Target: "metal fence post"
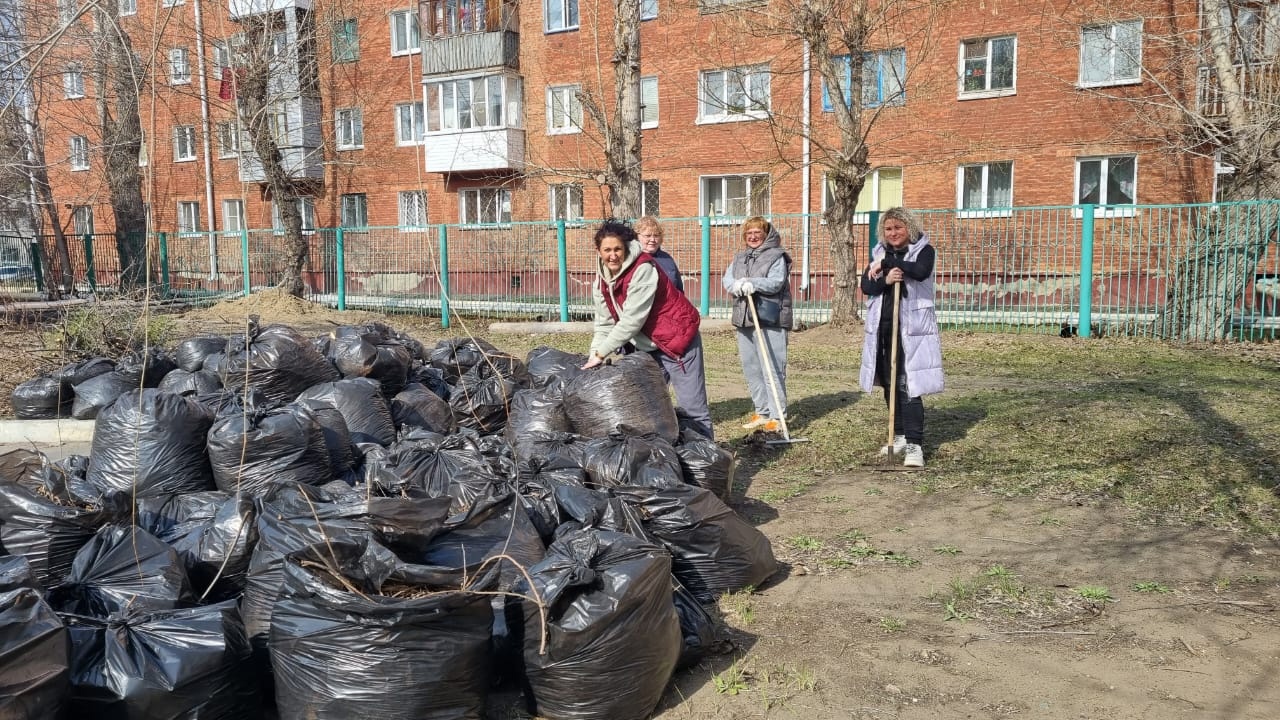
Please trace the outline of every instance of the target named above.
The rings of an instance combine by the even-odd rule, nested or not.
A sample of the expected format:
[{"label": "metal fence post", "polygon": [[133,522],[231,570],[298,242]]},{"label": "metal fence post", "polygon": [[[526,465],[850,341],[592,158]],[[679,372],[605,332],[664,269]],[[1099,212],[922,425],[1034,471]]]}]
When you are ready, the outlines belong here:
[{"label": "metal fence post", "polygon": [[91,234],[86,233],[82,238],[84,249],[86,268],[87,281],[91,292],[96,295],[97,291],[96,286],[96,277],[94,265],[93,248],[93,239]]},{"label": "metal fence post", "polygon": [[41,261],[42,254],[41,247],[38,241],[33,240],[30,244],[30,251],[31,265],[34,273],[37,290],[42,293],[45,291],[45,284],[43,276],[42,259]]},{"label": "metal fence post", "polygon": [[337,310],[346,310],[345,264],[345,249],[344,228],[340,226],[336,229],[335,240],[336,285],[337,299]]},{"label": "metal fence post", "polygon": [[161,296],[166,298],[169,296],[170,288],[169,261],[167,243],[167,233],[163,232],[158,232],[157,236],[161,281]]},{"label": "metal fence post", "polygon": [[701,232],[701,252],[700,305],[699,309],[701,316],[708,317],[710,308],[710,279],[711,245],[710,216],[702,216],[700,220]]},{"label": "metal fence post", "polygon": [[874,249],[878,243],[878,227],[880,215],[880,210],[873,210],[868,213],[869,217],[867,226],[868,260],[873,256]]},{"label": "metal fence post", "polygon": [[1095,210],[1096,206],[1092,204],[1084,204],[1082,208],[1081,242],[1080,253],[1080,290],[1078,327],[1077,336],[1087,338],[1091,335],[1092,270],[1094,250]]},{"label": "metal fence post", "polygon": [[249,241],[248,228],[241,230],[241,250],[243,285],[243,293],[246,298],[251,294],[251,283],[249,253]]},{"label": "metal fence post", "polygon": [[569,306],[566,221],[562,218],[557,220],[557,251],[559,284],[560,322],[569,322]]},{"label": "metal fence post", "polygon": [[441,324],[442,328],[450,328],[448,264],[448,234],[446,225],[442,224],[439,227],[439,256]]}]

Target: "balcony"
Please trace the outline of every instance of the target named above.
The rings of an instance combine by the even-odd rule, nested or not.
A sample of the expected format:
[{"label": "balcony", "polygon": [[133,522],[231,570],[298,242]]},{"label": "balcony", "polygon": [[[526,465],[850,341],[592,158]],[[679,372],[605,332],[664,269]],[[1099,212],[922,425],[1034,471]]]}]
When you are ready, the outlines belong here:
[{"label": "balcony", "polygon": [[524,129],[508,128],[496,128],[445,134],[431,134],[426,137],[426,172],[448,173],[474,171],[515,170],[524,169]]},{"label": "balcony", "polygon": [[423,38],[422,47],[423,73],[428,77],[482,69],[499,68],[518,69],[519,39],[518,33],[510,31],[478,32]]},{"label": "balcony", "polygon": [[[282,100],[277,103],[279,123],[276,131],[283,169],[292,179],[324,180],[324,156],[320,117],[320,99],[311,97],[296,97]],[[267,176],[259,159],[247,145],[240,156],[239,167],[239,177],[242,182],[265,182]]]},{"label": "balcony", "polygon": [[312,0],[229,0],[229,13],[232,20],[259,14],[276,12],[291,9],[311,10],[313,6]]},{"label": "balcony", "polygon": [[[1233,70],[1248,109],[1254,109],[1260,106],[1272,106],[1280,100],[1280,68],[1274,60],[1268,60],[1257,62],[1235,64]],[[1197,85],[1197,108],[1200,113],[1211,118],[1226,117],[1226,95],[1218,82],[1218,75],[1213,67],[1199,67]]]}]

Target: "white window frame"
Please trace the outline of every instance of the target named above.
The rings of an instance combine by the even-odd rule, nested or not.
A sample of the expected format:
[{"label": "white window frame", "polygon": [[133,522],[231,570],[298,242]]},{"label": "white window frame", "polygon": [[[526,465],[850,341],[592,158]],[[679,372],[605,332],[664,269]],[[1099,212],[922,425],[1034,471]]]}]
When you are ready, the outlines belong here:
[{"label": "white window frame", "polygon": [[359,25],[358,18],[343,18],[335,21],[333,28],[330,49],[333,60],[335,64],[358,62],[360,58]]},{"label": "white window frame", "polygon": [[421,53],[421,32],[419,24],[417,10],[396,10],[389,13],[391,52],[391,56],[403,56]]},{"label": "white window frame", "polygon": [[[647,215],[660,216],[661,194],[661,185],[659,180],[655,179],[643,179],[641,182],[641,215]],[[657,196],[652,198],[652,207],[650,207],[650,194]]]},{"label": "white window frame", "polygon": [[569,223],[580,223],[584,218],[583,210],[584,202],[583,187],[581,183],[559,183],[549,185],[549,218],[554,221],[562,219]]},{"label": "white window frame", "polygon": [[[769,174],[759,173],[755,174],[709,175],[699,177],[699,213],[711,217],[711,224],[729,224],[754,215],[769,216],[771,212],[772,181]],[[729,202],[737,198],[729,197],[731,183],[739,180],[744,181],[747,205],[743,213],[730,213]],[[754,199],[758,196],[756,185],[762,181],[766,184],[767,195],[764,199],[764,207],[757,207]],[[713,185],[718,185],[718,195],[721,199],[721,207],[718,211],[711,206]]]},{"label": "white window frame", "polygon": [[[426,118],[422,100],[396,104],[394,109],[396,146],[415,146],[424,144],[425,140]],[[407,129],[410,133],[407,138],[405,133]]]},{"label": "white window frame", "polygon": [[[770,66],[763,64],[700,71],[698,90],[698,124],[746,121],[766,118],[770,115],[771,103],[771,79]],[[739,94],[745,101],[740,111],[729,105],[730,101]],[[722,98],[713,97],[712,92],[717,88],[726,95]],[[755,97],[753,93],[762,93],[764,98]]]},{"label": "white window frame", "polygon": [[137,11],[137,0],[118,0],[118,16],[127,16],[136,15]]},{"label": "white window frame", "polygon": [[[1142,68],[1143,20],[1136,20],[1087,26],[1081,27],[1078,83],[1078,87],[1099,87],[1137,84],[1141,83]],[[1117,77],[1116,68],[1121,55],[1127,51],[1121,47],[1117,37],[1123,28],[1132,29],[1135,25],[1137,46],[1132,77]],[[1105,65],[1109,70],[1107,79],[1087,81],[1085,77],[1086,68],[1090,62],[1086,57],[1091,49],[1100,50],[1104,56],[1097,61],[1100,65]],[[1087,39],[1088,33],[1102,31],[1106,35],[1099,40],[1100,47],[1091,48]]]},{"label": "white window frame", "polygon": [[221,204],[222,206],[222,232],[240,232],[246,229],[244,210],[244,202],[240,199],[224,199]]},{"label": "white window frame", "polygon": [[[508,226],[511,222],[511,192],[508,188],[494,187],[484,187],[482,188],[465,188],[458,191],[459,203],[459,223],[467,227],[475,228],[480,227]],[[486,195],[491,200],[495,215],[491,221],[481,217],[468,217],[467,211],[469,198],[474,198],[473,206],[482,212],[486,204]]]},{"label": "white window frame", "polygon": [[641,0],[640,17],[641,21],[656,19],[659,13],[659,5],[658,0]]},{"label": "white window frame", "polygon": [[200,207],[198,201],[177,201],[177,209],[176,220],[177,232],[181,235],[187,235],[200,233]]},{"label": "white window frame", "polygon": [[230,42],[224,41],[214,41],[210,43],[210,50],[212,79],[216,80],[220,80],[224,69],[228,69],[232,68],[232,59]]},{"label": "white window frame", "polygon": [[[906,51],[903,46],[884,50],[864,52],[863,56],[861,108],[876,108],[884,106],[900,106],[906,104]],[[852,69],[851,56],[847,54],[833,58],[842,73],[840,80],[840,95],[847,108],[852,90]],[[822,111],[834,112],[832,88],[823,82],[822,89]],[[896,92],[886,93],[886,78],[897,81]],[[876,91],[875,100],[868,103],[868,90],[872,86]]]},{"label": "white window frame", "polygon": [[[658,127],[660,119],[659,114],[659,80],[657,76],[641,76],[640,81],[641,113],[641,129],[649,129]],[[653,88],[648,94],[651,98],[651,102],[646,102],[646,84]],[[649,115],[652,119],[645,119]]]},{"label": "white window frame", "polygon": [[[316,225],[315,204],[314,198],[309,196],[296,197],[298,211],[301,217],[301,230],[304,235],[314,234]],[[271,202],[271,219],[273,232],[280,235],[284,229],[279,204],[276,200]]]},{"label": "white window frame", "polygon": [[90,205],[75,206],[72,210],[72,231],[76,237],[80,237],[94,234],[94,219],[93,207]]},{"label": "white window frame", "polygon": [[[580,0],[543,0],[544,34],[572,31],[579,29],[581,11]],[[553,26],[553,19],[557,19],[558,23]],[[553,16],[553,8],[559,12]]]},{"label": "white window frame", "polygon": [[[340,217],[340,226],[347,229],[360,229],[368,227],[368,204],[367,193],[348,193],[340,195],[339,201]],[[348,210],[355,212],[359,217],[351,218]],[[361,222],[348,222],[349,219],[356,219]]]},{"label": "white window frame", "polygon": [[197,159],[195,127],[191,125],[173,127],[173,140],[174,162],[191,162]]},{"label": "white window frame", "polygon": [[185,4],[185,0],[162,0],[161,7],[168,8],[176,7]]},{"label": "white window frame", "polygon": [[189,58],[189,50],[183,46],[169,49],[169,85],[176,85],[189,84],[191,80],[191,68]]},{"label": "white window frame", "polygon": [[[1015,185],[1014,162],[1010,161],[995,161],[983,163],[965,163],[957,167],[957,193],[956,197],[957,217],[964,218],[997,217],[1011,217]],[[992,165],[1009,165],[1009,206],[990,206],[991,193],[990,182]],[[981,192],[983,205],[979,208],[963,208],[965,190],[964,184],[965,176],[965,170],[972,168],[981,168]]]},{"label": "white window frame", "polygon": [[[433,135],[506,128],[521,128],[522,106],[522,80],[517,76],[502,74],[485,75],[453,78],[425,83],[426,135]],[[477,91],[483,89],[484,103],[473,102]],[[467,98],[465,104],[459,100],[464,93]],[[499,91],[496,99],[492,93],[495,88]]]},{"label": "white window frame", "polygon": [[579,85],[556,85],[548,86],[546,91],[547,135],[555,135],[580,133],[583,120],[582,105],[577,96],[581,89]]},{"label": "white window frame", "polygon": [[[1016,35],[1001,35],[988,37],[965,38],[960,41],[958,52],[958,82],[957,86],[959,99],[975,99],[1016,95],[1018,63],[1018,44]],[[974,57],[975,61],[980,57],[986,60],[983,71],[984,85],[983,89],[970,91],[965,89],[966,61],[966,44],[979,42],[985,43],[985,55]],[[1012,64],[1009,87],[991,88],[992,64],[995,52],[994,43],[1008,41],[1012,43]]]},{"label": "white window frame", "polygon": [[364,148],[363,137],[363,125],[362,108],[358,107],[335,108],[334,123],[334,130],[335,146],[337,150],[352,150]]},{"label": "white window frame", "polygon": [[85,97],[84,75],[81,66],[77,63],[72,63],[67,66],[63,76],[64,84],[64,99],[77,99]]},{"label": "white window frame", "polygon": [[[883,212],[894,205],[885,202],[880,198],[881,188],[881,171],[898,171],[900,187],[904,183],[902,166],[884,166],[875,168],[865,177],[862,191],[858,199],[862,198],[864,193],[871,192],[870,202],[876,211]],[[824,215],[831,203],[830,185],[826,174],[824,172],[822,180],[822,201],[821,208]],[[852,220],[853,224],[869,224],[871,211],[857,212],[855,206],[855,213]],[[901,197],[895,204],[901,205]],[[825,224],[827,220],[823,219],[819,224]]]},{"label": "white window frame", "polygon": [[427,194],[425,190],[402,190],[397,193],[398,215],[398,224],[401,232],[419,232],[426,229],[429,223],[428,215]]},{"label": "white window frame", "polygon": [[70,137],[69,142],[70,149],[69,156],[70,169],[73,171],[84,171],[90,169],[90,157],[89,142],[87,136],[75,135]]},{"label": "white window frame", "polygon": [[218,157],[222,159],[239,157],[241,149],[241,139],[238,124],[234,119],[217,123],[216,127],[218,142]]},{"label": "white window frame", "polygon": [[[1137,172],[1137,154],[1120,154],[1116,155],[1080,157],[1076,159],[1073,187],[1073,204],[1078,205],[1083,204],[1080,196],[1081,168],[1082,164],[1095,162],[1099,163],[1100,186],[1099,191],[1099,202],[1095,204],[1094,217],[1131,217],[1136,215],[1137,189],[1138,170]],[[1112,161],[1122,159],[1132,160],[1132,201],[1128,203],[1106,203],[1106,183]],[[1084,211],[1080,208],[1073,208],[1074,217],[1082,217]]]}]

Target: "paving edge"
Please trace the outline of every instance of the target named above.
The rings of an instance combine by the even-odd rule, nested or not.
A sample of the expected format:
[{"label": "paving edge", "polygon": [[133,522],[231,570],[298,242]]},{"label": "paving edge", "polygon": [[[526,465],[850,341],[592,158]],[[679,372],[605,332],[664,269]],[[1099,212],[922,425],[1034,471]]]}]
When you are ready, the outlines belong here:
[{"label": "paving edge", "polygon": [[94,420],[79,420],[57,419],[55,420],[0,420],[0,444],[7,445],[56,445],[68,443],[92,442],[95,424]]}]

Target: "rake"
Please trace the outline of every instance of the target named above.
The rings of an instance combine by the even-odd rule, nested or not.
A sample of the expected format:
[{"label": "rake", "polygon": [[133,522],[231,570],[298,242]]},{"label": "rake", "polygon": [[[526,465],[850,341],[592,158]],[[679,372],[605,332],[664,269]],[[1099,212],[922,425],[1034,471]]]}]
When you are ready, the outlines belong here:
[{"label": "rake", "polygon": [[[759,321],[753,294],[748,294],[746,304],[750,310],[755,333],[755,342],[764,370],[773,403],[774,409],[780,411],[781,407],[780,399],[774,377],[773,367],[766,348]],[[781,440],[766,440],[765,445],[782,445],[809,442],[809,438],[790,438],[785,412],[779,412],[779,420],[782,436]]]}]

